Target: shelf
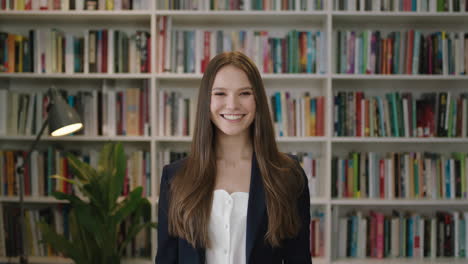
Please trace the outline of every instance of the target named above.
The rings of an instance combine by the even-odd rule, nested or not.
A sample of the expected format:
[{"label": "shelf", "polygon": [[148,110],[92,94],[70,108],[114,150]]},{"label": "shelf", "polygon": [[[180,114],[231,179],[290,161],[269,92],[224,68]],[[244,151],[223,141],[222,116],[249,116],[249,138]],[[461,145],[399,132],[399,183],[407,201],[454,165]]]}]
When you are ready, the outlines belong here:
[{"label": "shelf", "polygon": [[[57,137],[45,136],[41,137],[41,141],[64,141],[68,142],[72,141],[89,142],[101,142],[112,141],[133,142],[150,142],[152,137],[138,136],[111,136],[113,137],[107,136],[71,136]],[[0,141],[31,141],[35,140],[35,136],[0,136]]]},{"label": "shelf", "polygon": [[[52,197],[35,197],[27,196],[25,197],[24,198],[24,202],[27,203],[35,203],[35,204],[39,203],[58,204],[68,203],[68,201],[64,200],[57,200],[56,198]],[[0,196],[0,202],[7,202],[18,203],[19,201],[19,197],[17,196]]]},{"label": "shelf", "polygon": [[332,137],[332,143],[452,143],[456,144],[461,143],[468,143],[468,138],[439,138],[435,137],[429,138],[421,138],[399,137],[342,137]]},{"label": "shelf", "polygon": [[369,75],[363,74],[333,74],[331,78],[334,80],[415,80],[413,81],[422,80],[445,80],[443,81],[452,80],[468,80],[468,75],[424,75],[418,74],[420,75],[398,74],[367,74]]},{"label": "shelf", "polygon": [[65,73],[7,73],[0,73],[0,79],[3,78],[15,79],[16,78],[20,79],[21,78],[44,79],[151,79],[151,73],[138,73],[140,74],[124,73],[111,74],[103,73],[86,73],[88,74],[80,73],[67,74]]},{"label": "shelf", "polygon": [[428,264],[426,263],[433,264],[466,264],[468,260],[462,258],[456,259],[458,258],[412,258],[414,259],[408,258],[398,258],[384,259],[370,258],[366,259],[358,258],[355,259],[350,258],[346,259],[341,259],[332,261],[333,264],[377,264],[375,263],[384,264],[422,264],[420,263]]},{"label": "shelf", "polygon": [[402,24],[432,24],[436,23],[437,25],[444,24],[458,24],[460,25],[468,23],[468,13],[436,12],[397,12],[387,11],[383,12],[377,11],[332,11],[333,24],[372,24],[381,23],[397,25]]},{"label": "shelf", "polygon": [[327,205],[329,202],[329,200],[325,198],[311,198],[310,200],[310,204],[315,205]]},{"label": "shelf", "polygon": [[79,11],[73,10],[69,11],[53,10],[48,11],[0,11],[0,21],[5,21],[7,20],[12,21],[16,20],[24,22],[25,21],[32,21],[36,22],[41,21],[55,21],[59,20],[64,21],[67,23],[74,22],[103,22],[136,23],[140,24],[143,23],[150,24],[152,11],[143,10],[133,10],[111,11],[96,10],[94,11]]},{"label": "shelf", "polygon": [[[169,16],[173,18],[173,22],[178,25],[188,26],[199,25],[234,25],[232,24],[253,26],[262,25],[268,25],[272,23],[279,25],[287,25],[287,27],[301,26],[302,28],[306,24],[324,24],[327,19],[327,13],[324,11],[240,11],[236,10],[228,11],[203,11],[181,10],[161,10],[154,13],[159,16]],[[294,20],[291,19],[291,15],[294,15]]]},{"label": "shelf", "polygon": [[412,206],[410,205],[419,206],[468,206],[468,200],[458,199],[451,200],[417,199],[394,199],[390,200],[374,199],[332,199],[331,202],[332,205],[342,205],[365,206]]},{"label": "shelf", "polygon": [[[295,80],[326,80],[329,75],[323,74],[287,74],[289,73],[281,74],[276,74],[269,73],[265,74],[260,74],[264,80],[276,80],[280,79]],[[176,73],[159,73],[155,75],[156,79],[165,80],[201,80],[203,75],[194,73],[182,73],[184,74]]]},{"label": "shelf", "polygon": [[279,143],[284,143],[297,142],[297,143],[312,142],[323,143],[327,141],[328,138],[326,137],[277,137],[276,140]]},{"label": "shelf", "polygon": [[[312,142],[325,143],[323,142],[327,141],[327,137],[277,137],[276,140],[279,143],[286,143],[295,142],[299,143]],[[156,141],[161,142],[191,142],[192,138],[189,136],[175,137],[177,136],[163,136],[161,137],[156,137]]]}]

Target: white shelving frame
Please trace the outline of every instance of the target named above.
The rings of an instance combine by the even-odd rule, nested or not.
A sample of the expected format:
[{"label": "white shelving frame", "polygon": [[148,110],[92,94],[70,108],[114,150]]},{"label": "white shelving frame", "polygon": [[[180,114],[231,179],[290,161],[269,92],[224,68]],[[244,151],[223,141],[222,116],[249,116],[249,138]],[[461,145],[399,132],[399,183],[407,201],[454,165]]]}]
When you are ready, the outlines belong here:
[{"label": "white shelving frame", "polygon": [[[0,31],[6,31],[18,21],[42,22],[61,21],[64,29],[69,24],[79,24],[84,28],[96,24],[137,22],[139,26],[144,23],[151,32],[151,65],[152,73],[134,74],[77,73],[71,74],[0,73],[0,86],[9,85],[16,80],[78,81],[111,79],[116,80],[146,80],[150,81],[151,97],[151,125],[152,135],[145,137],[106,136],[98,137],[77,136],[61,138],[44,137],[43,142],[59,142],[63,144],[80,142],[101,143],[108,141],[121,141],[127,144],[149,144],[151,159],[152,195],[149,199],[153,205],[152,216],[153,221],[157,221],[157,211],[159,180],[156,155],[162,149],[175,146],[188,148],[191,137],[165,137],[157,135],[157,95],[160,89],[173,82],[181,82],[196,87],[200,84],[202,73],[190,74],[156,73],[156,40],[157,32],[156,17],[161,16],[171,16],[175,22],[192,23],[194,28],[205,28],[207,22],[216,22],[222,28],[233,23],[242,28],[248,24],[259,25],[268,24],[292,29],[313,24],[326,32],[328,44],[327,53],[327,74],[263,74],[267,89],[269,84],[278,81],[294,84],[300,82],[320,83],[320,88],[311,88],[326,97],[325,137],[277,138],[281,149],[286,145],[304,145],[308,148],[319,148],[323,165],[321,179],[326,189],[320,198],[311,198],[311,205],[321,207],[326,215],[326,232],[325,256],[321,258],[314,258],[312,263],[373,263],[376,259],[338,259],[332,254],[338,242],[333,240],[336,224],[332,220],[341,206],[357,207],[361,206],[388,207],[411,206],[415,207],[438,206],[467,206],[467,200],[391,200],[331,199],[331,159],[337,146],[347,149],[364,144],[384,143],[390,145],[404,145],[427,146],[444,146],[449,145],[455,149],[459,145],[468,146],[468,138],[377,138],[333,137],[333,96],[338,82],[348,81],[353,89],[358,89],[352,82],[359,81],[379,82],[388,81],[412,82],[425,81],[449,81],[464,82],[468,81],[468,76],[416,75],[354,75],[334,73],[335,64],[333,47],[335,24],[340,25],[366,25],[371,24],[396,26],[402,24],[405,29],[414,25],[431,25],[436,20],[449,27],[454,24],[462,25],[468,23],[468,13],[427,13],[362,11],[356,12],[334,11],[331,6],[332,1],[325,1],[327,5],[324,11],[198,11],[156,10],[154,0],[150,10],[122,11],[0,11]],[[0,136],[0,148],[20,145],[34,140],[33,136]],[[152,254],[150,260],[132,259],[124,263],[154,263],[157,243],[156,231],[152,232]],[[30,257],[30,263],[72,263],[64,258],[50,258]],[[61,202],[49,197],[26,197],[26,203],[56,204]],[[422,259],[383,259],[380,263],[419,263]],[[463,259],[423,259],[429,263],[466,263]],[[18,197],[0,197],[0,202],[18,202]],[[16,258],[10,259],[0,257],[0,262],[18,262]]]}]

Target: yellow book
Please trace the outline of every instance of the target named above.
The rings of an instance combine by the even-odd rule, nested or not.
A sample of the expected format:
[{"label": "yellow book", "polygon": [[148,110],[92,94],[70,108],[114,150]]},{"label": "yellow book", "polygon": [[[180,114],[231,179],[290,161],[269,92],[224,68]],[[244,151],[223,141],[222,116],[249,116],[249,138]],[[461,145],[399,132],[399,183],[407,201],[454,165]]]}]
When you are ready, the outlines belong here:
[{"label": "yellow book", "polygon": [[23,36],[19,35],[15,35],[15,45],[18,45],[18,54],[17,52],[18,58],[18,63],[16,66],[16,72],[23,72],[23,56],[24,58],[23,49]]},{"label": "yellow book", "polygon": [[[349,162],[348,164],[348,170],[347,168],[348,175],[347,179],[348,197],[354,197],[354,192],[353,188],[354,184],[354,172],[353,167],[349,166]],[[350,160],[352,160],[351,158]]]},{"label": "yellow book", "polygon": [[317,135],[316,130],[316,118],[317,120],[316,113],[317,99],[315,98],[313,98],[311,102],[310,117],[310,136],[315,136]]},{"label": "yellow book", "polygon": [[106,9],[109,10],[114,10],[114,0],[106,0]]},{"label": "yellow book", "polygon": [[407,154],[410,155],[409,160],[408,168],[407,168],[409,171],[409,197],[405,197],[408,198],[414,198],[415,196],[415,191],[414,193],[415,188],[414,181],[414,166],[415,162],[411,154],[412,153]]}]

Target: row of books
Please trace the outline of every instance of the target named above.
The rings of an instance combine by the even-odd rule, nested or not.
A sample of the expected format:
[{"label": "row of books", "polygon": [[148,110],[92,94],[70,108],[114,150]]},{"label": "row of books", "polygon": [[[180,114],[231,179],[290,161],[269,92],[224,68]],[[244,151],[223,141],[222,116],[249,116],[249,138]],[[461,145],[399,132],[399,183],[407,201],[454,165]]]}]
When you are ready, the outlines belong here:
[{"label": "row of books", "polygon": [[[71,210],[68,205],[58,205],[54,207],[48,207],[37,209],[32,208],[25,210],[25,234],[28,244],[25,249],[28,256],[38,256],[42,257],[51,256],[61,256],[61,253],[57,252],[48,244],[42,241],[43,235],[39,227],[39,223],[46,223],[54,229],[58,234],[63,235],[67,240],[72,240],[73,238],[70,228],[70,214]],[[20,250],[23,246],[18,223],[20,215],[20,211],[18,207],[14,205],[0,203],[0,256],[11,257],[15,257],[19,256]],[[122,252],[125,257],[136,257],[149,258],[151,255],[151,230],[147,228],[140,231],[137,235]],[[131,226],[135,224],[130,220],[126,220],[120,225],[118,241],[123,242],[126,238]],[[148,219],[141,219],[141,221],[150,221],[149,217],[145,217]]]},{"label": "row of books", "polygon": [[339,257],[376,258],[391,258],[402,257],[418,259],[423,258],[447,257],[468,258],[467,250],[468,246],[468,212],[448,212],[438,211],[433,215],[426,215],[414,212],[405,212],[393,211],[391,215],[381,212],[371,211],[367,213],[358,211],[338,219],[339,238],[338,253]]},{"label": "row of books", "polygon": [[[24,214],[25,224],[25,234],[28,244],[25,251],[31,256],[53,256],[58,254],[50,245],[41,242],[43,238],[42,233],[39,227],[39,223],[43,222],[48,224],[59,234],[63,235],[67,238],[70,239],[69,218],[70,208],[66,205],[59,205],[55,207],[48,207],[40,209],[27,209]],[[18,225],[20,214],[19,207],[11,204],[0,204],[0,256],[4,256],[11,257],[18,256],[23,245],[22,241],[23,239],[20,235],[20,225]]]},{"label": "row of books", "polygon": [[81,10],[148,10],[150,6],[150,0],[0,0],[0,10],[13,10],[17,11],[32,10],[36,11],[39,10],[59,10],[63,11],[76,10],[80,11]]},{"label": "row of books", "polygon": [[270,101],[269,105],[271,110],[272,118],[274,122],[275,130],[277,136],[295,136],[299,137],[310,136],[324,136],[325,132],[325,98],[322,96],[311,97],[308,92],[301,96],[295,97],[286,91],[279,91],[270,96]]},{"label": "row of books", "polygon": [[456,75],[463,75],[467,73],[468,65],[465,54],[468,53],[468,34],[464,32],[448,32],[444,31],[430,32],[424,32],[420,30],[411,29],[406,31],[394,31],[386,33],[376,30],[375,31],[369,30],[360,31],[350,30],[339,30],[336,32],[337,36],[337,52],[336,69],[337,73],[358,74],[433,74]]},{"label": "row of books", "polygon": [[449,156],[437,153],[423,152],[392,152],[388,153],[364,152],[350,152],[347,158],[332,157],[332,197],[343,198],[366,198],[389,199],[399,198],[412,199],[426,198],[433,199],[468,199],[468,157],[466,153],[456,152]]},{"label": "row of books", "polygon": [[312,209],[311,210],[310,233],[310,252],[312,257],[324,257],[325,255],[325,214],[322,210]]},{"label": "row of books", "polygon": [[321,172],[321,158],[317,155],[315,155],[311,152],[293,152],[289,153],[297,156],[304,171],[308,180],[309,193],[311,198],[317,198],[323,195],[320,190],[320,186],[321,180],[320,182],[319,176]]},{"label": "row of books", "polygon": [[418,99],[409,92],[397,92],[387,93],[383,96],[373,96],[366,98],[364,92],[350,92],[339,91],[334,97],[334,136],[380,137],[468,137],[468,93],[463,93],[456,95],[450,92],[436,92],[422,93]]},{"label": "row of books", "polygon": [[85,30],[84,35],[76,36],[70,32],[52,28],[53,29],[30,30],[27,36],[15,34],[0,32],[0,72],[69,73],[144,73],[151,72],[150,56],[151,48],[151,38],[149,32],[139,31],[129,34],[123,31],[111,29],[97,30]]},{"label": "row of books", "polygon": [[371,0],[334,0],[334,4],[335,10],[348,11],[386,11],[423,12],[464,12],[468,11],[468,1],[464,0],[379,0],[375,1]]},{"label": "row of books", "polygon": [[[149,100],[150,94],[148,82],[144,80],[142,88],[129,88],[115,89],[110,85],[106,84],[111,82],[104,79],[104,85],[102,90],[77,91],[67,90],[61,90],[62,96],[78,113],[84,126],[83,129],[72,135],[97,136],[113,136],[117,135],[138,136],[150,136],[150,113]],[[36,135],[39,131],[44,121],[47,117],[47,107],[49,103],[49,98],[45,92],[36,92],[30,93],[0,89],[0,135]]]},{"label": "row of books", "polygon": [[161,136],[191,136],[193,131],[195,120],[196,104],[192,98],[188,97],[181,92],[177,91],[159,90],[158,104],[159,134]]},{"label": "row of books", "polygon": [[[74,174],[68,163],[67,153],[71,153],[81,159],[95,168],[97,168],[98,154],[95,150],[91,150],[85,154],[79,151],[67,151],[50,146],[46,150],[36,151],[32,151],[30,163],[26,165],[24,173],[25,192],[25,196],[38,197],[50,196],[54,191],[58,191],[71,194],[81,195],[78,188],[60,179],[51,178],[54,175],[59,175],[69,179],[74,179]],[[151,196],[151,164],[150,153],[147,151],[136,150],[127,155],[127,167],[124,186],[122,194],[124,197],[133,189],[138,186],[142,186],[144,195]],[[0,150],[0,196],[17,196],[19,193],[19,189],[18,175],[16,169],[24,163],[26,158],[27,152],[19,150]]]},{"label": "row of books", "polygon": [[203,30],[182,30],[172,29],[172,17],[162,16],[158,18],[158,39],[157,44],[158,72],[195,73],[203,73],[211,58],[224,51],[241,51],[251,58],[262,73],[326,73],[326,34],[322,31],[304,31],[292,30],[287,32],[252,30],[217,30],[213,31]]},{"label": "row of books", "polygon": [[323,0],[197,0],[163,0],[158,2],[157,9],[166,10],[263,10],[268,11],[272,10],[276,11],[287,10],[305,11],[316,10],[323,10],[325,9]]},{"label": "row of books", "polygon": [[[314,155],[310,152],[294,152],[293,154],[297,156],[301,164],[308,179],[308,185],[311,198],[319,197],[319,178],[318,176],[321,170],[320,169],[321,164],[320,159],[317,155]],[[159,151],[157,155],[157,162],[159,170],[159,176],[162,172],[162,168],[166,165],[186,157],[190,154],[185,151],[181,151],[168,149],[164,149],[166,150]]]}]

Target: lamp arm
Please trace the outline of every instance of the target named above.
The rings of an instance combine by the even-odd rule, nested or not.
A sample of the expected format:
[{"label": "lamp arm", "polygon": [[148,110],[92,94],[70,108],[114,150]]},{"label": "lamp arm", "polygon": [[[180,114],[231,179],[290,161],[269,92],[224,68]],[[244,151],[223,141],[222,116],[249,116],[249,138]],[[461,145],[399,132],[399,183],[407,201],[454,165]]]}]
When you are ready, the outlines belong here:
[{"label": "lamp arm", "polygon": [[30,162],[31,153],[34,151],[47,125],[49,118],[47,117],[44,121],[41,128],[34,141],[31,145],[28,152],[25,160],[24,160],[22,165],[17,168],[17,172],[19,176],[19,195],[20,217],[20,236],[22,240],[22,246],[20,252],[20,264],[28,264],[26,249],[27,244],[25,230],[24,207],[24,169]]}]

